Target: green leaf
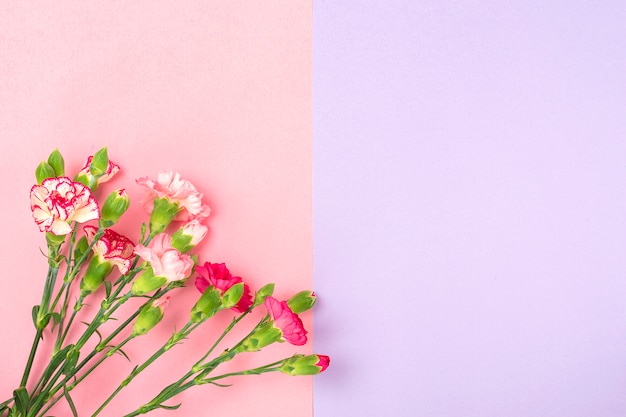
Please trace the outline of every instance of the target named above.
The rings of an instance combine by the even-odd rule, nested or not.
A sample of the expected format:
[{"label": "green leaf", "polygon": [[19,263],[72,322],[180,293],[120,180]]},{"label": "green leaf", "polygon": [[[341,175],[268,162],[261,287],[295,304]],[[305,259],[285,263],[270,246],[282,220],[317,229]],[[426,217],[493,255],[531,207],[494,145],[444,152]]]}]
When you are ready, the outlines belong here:
[{"label": "green leaf", "polygon": [[121,349],[117,349],[116,352],[117,353],[118,353],[123,356],[130,362],[131,362],[131,361],[128,355]]},{"label": "green leaf", "polygon": [[37,321],[38,314],[40,307],[39,305],[35,305],[34,307],[33,305],[32,314],[33,322],[36,328],[37,328]]},{"label": "green leaf", "polygon": [[79,353],[76,349],[72,349],[67,352],[66,360],[65,363],[63,367],[63,374],[68,375],[73,375],[74,373],[75,367],[79,358]]},{"label": "green leaf", "polygon": [[71,410],[74,417],[78,417],[78,414],[75,406],[73,401],[70,396],[66,386],[64,386],[64,395],[66,398]]},{"label": "green leaf", "polygon": [[20,414],[26,415],[28,410],[29,400],[29,396],[27,391],[25,387],[21,387],[13,391],[13,395],[15,402],[15,407]]},{"label": "green leaf", "polygon": [[168,406],[163,404],[159,404],[159,408],[162,408],[168,410],[176,410],[183,404],[181,403],[178,404],[173,406]]},{"label": "green leaf", "polygon": [[112,289],[112,285],[110,281],[105,281],[104,284],[105,288],[105,292],[106,296],[105,298],[109,298],[111,294]]}]

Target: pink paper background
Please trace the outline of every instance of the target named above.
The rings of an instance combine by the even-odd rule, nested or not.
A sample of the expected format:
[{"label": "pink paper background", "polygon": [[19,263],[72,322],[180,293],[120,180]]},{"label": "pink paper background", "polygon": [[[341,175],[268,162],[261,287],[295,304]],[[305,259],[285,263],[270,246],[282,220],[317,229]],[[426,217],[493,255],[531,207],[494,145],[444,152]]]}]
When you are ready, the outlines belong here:
[{"label": "pink paper background", "polygon": [[[276,296],[284,298],[301,289],[311,287],[311,2],[271,1],[248,3],[209,1],[88,2],[55,3],[23,2],[0,5],[0,170],[4,179],[0,226],[5,237],[0,241],[4,276],[0,283],[0,310],[4,341],[0,348],[1,365],[0,394],[5,398],[17,387],[34,332],[30,316],[32,305],[38,304],[47,262],[38,252],[45,244],[31,217],[27,194],[34,181],[34,168],[57,146],[64,155],[69,173],[79,170],[86,156],[107,145],[111,159],[124,168],[117,179],[103,187],[103,192],[126,186],[135,203],[120,227],[137,241],[138,232],[129,226],[145,218],[138,203],[139,189],[133,182],[138,176],[154,176],[163,169],[177,170],[205,193],[205,200],[212,208],[209,238],[201,247],[201,260],[227,263],[232,272],[248,280],[254,289],[269,281],[277,283]],[[184,392],[178,416],[224,416],[241,415],[305,417],[312,415],[312,378],[291,378],[280,374],[238,379],[233,388],[201,387]],[[163,362],[136,380],[102,416],[116,416],[133,410],[186,370],[180,366],[194,362],[192,354],[201,355],[213,334],[229,319],[224,314],[217,323],[209,323],[190,341],[174,349]],[[156,345],[187,320],[187,311],[198,296],[191,286],[174,298],[165,321],[137,347],[126,350],[136,364],[150,354],[148,338]],[[91,380],[98,379],[98,389],[76,390],[75,403],[88,416],[132,367],[118,355]],[[280,345],[232,364],[233,368],[267,362],[296,352],[294,346]],[[302,317],[310,330],[311,312]],[[166,411],[156,411],[153,416],[173,415]],[[298,351],[310,352],[310,343]],[[70,415],[66,409],[57,415]]]}]

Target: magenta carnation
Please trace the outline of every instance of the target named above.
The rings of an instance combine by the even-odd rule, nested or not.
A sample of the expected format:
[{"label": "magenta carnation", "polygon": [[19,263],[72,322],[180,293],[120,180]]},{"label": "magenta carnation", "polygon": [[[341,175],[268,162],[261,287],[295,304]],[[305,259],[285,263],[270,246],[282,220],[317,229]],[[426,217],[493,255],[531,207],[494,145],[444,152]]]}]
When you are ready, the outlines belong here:
[{"label": "magenta carnation", "polygon": [[[197,266],[195,271],[199,274],[196,278],[195,283],[197,289],[202,293],[210,286],[212,286],[219,290],[223,294],[234,285],[243,282],[242,278],[237,276],[232,276],[230,272],[227,268],[224,263],[218,264],[206,262],[203,266]],[[244,291],[242,296],[238,303],[232,309],[239,312],[245,312],[251,306],[253,301],[250,293],[250,289],[248,285],[244,283]]]}]

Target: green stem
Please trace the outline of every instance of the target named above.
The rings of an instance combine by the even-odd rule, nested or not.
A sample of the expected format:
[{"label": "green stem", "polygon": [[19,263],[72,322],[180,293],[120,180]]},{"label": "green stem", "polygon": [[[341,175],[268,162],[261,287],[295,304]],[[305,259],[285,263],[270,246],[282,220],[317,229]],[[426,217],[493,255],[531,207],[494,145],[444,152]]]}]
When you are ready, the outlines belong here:
[{"label": "green stem", "polygon": [[[167,293],[170,289],[163,289],[158,291],[119,326],[105,339],[98,344],[74,369],[73,375],[68,375],[61,381],[57,385],[55,381],[50,382],[56,385],[49,390],[49,397],[54,396],[57,392],[65,387],[70,391],[74,388],[105,359],[109,356],[104,354],[97,364],[92,366],[88,371],[71,384],[67,385],[70,380],[88,364],[90,360],[100,352],[123,330],[138,316],[143,307],[155,299]],[[40,414],[42,417],[55,404],[65,396],[60,395],[50,400]],[[113,349],[116,351],[132,338],[129,338]]]},{"label": "green stem", "polygon": [[37,329],[36,333],[27,362],[20,384],[21,387],[25,387],[31,370],[36,352],[40,341],[42,337],[43,329]]},{"label": "green stem", "polygon": [[145,361],[140,365],[132,370],[126,379],[124,379],[116,389],[93,414],[92,417],[97,416],[115,397],[121,390],[125,387],[140,373],[144,370],[162,355],[172,347],[176,345],[197,327],[198,323],[189,322],[178,332],[174,333],[167,342]]},{"label": "green stem", "polygon": [[161,407],[163,403],[178,394],[194,386],[211,383],[215,383],[215,381],[229,377],[245,375],[259,375],[265,373],[277,371],[279,369],[278,365],[282,364],[287,358],[256,368],[237,372],[232,372],[209,378],[196,378],[183,384],[180,384],[175,387],[171,385],[163,391],[152,400],[129,414],[124,415],[124,417],[135,417]]}]

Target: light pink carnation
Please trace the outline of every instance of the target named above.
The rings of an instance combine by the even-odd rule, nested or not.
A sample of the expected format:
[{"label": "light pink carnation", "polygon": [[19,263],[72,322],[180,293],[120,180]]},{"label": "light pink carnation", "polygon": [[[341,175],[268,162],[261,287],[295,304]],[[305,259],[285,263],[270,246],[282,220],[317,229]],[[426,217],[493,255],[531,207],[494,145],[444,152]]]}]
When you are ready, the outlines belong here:
[{"label": "light pink carnation", "polygon": [[171,236],[165,233],[160,233],[153,238],[148,247],[141,245],[135,246],[135,253],[151,264],[155,276],[165,277],[168,283],[170,282],[182,280],[190,275],[194,264],[190,256],[181,253],[176,249],[172,247],[171,240]]},{"label": "light pink carnation", "polygon": [[80,183],[74,182],[66,177],[44,179],[41,185],[36,185],[32,187],[30,195],[32,214],[40,230],[50,232],[56,235],[66,235],[72,231],[71,222],[82,223],[100,218],[99,207],[89,188]]},{"label": "light pink carnation", "polygon": [[279,301],[269,295],[265,300],[265,305],[271,318],[274,322],[274,326],[282,331],[283,335],[283,339],[294,345],[303,345],[307,342],[306,331],[300,318],[289,307],[286,301]]},{"label": "light pink carnation", "polygon": [[[101,257],[101,259],[110,263],[118,267],[120,273],[124,274],[128,273],[131,265],[131,261],[134,255],[134,244],[127,238],[110,229],[106,229],[101,238],[93,245],[92,249],[95,254]],[[91,243],[97,232],[97,228],[92,226],[85,226],[84,229],[88,242]]]},{"label": "light pink carnation", "polygon": [[174,219],[178,221],[188,221],[194,219],[200,219],[208,217],[210,210],[208,206],[202,203],[202,193],[198,192],[194,185],[190,182],[181,178],[179,173],[169,171],[165,171],[158,174],[156,182],[146,176],[136,180],[138,184],[147,188],[147,192],[144,195],[141,201],[144,208],[148,213],[152,212],[155,198],[165,198],[172,203],[177,203],[181,210]]},{"label": "light pink carnation", "polygon": [[182,235],[191,237],[190,244],[194,246],[198,245],[206,236],[208,232],[208,227],[200,222],[197,218],[183,225],[181,229]]},{"label": "light pink carnation", "polygon": [[168,295],[164,297],[162,297],[154,301],[152,305],[153,307],[160,308],[163,312],[169,304],[170,300],[170,296]]}]

